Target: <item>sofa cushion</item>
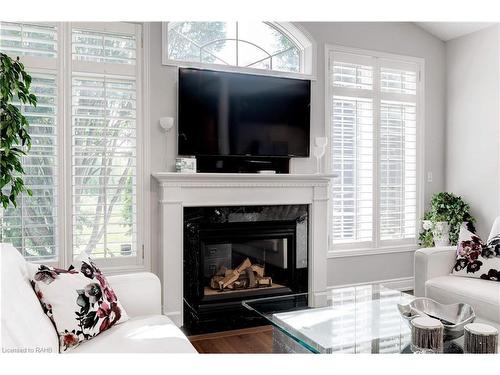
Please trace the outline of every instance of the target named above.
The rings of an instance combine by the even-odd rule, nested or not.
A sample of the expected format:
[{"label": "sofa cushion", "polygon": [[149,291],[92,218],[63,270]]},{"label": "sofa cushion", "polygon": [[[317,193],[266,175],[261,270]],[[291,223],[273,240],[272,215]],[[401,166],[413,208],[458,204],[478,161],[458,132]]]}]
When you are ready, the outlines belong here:
[{"label": "sofa cushion", "polygon": [[196,351],[186,337],[181,331],[169,318],[163,315],[149,315],[131,318],[127,322],[115,326],[107,331],[100,334],[91,341],[83,343],[69,353],[196,353]]},{"label": "sofa cushion", "polygon": [[102,273],[86,254],[82,254],[67,270],[41,265],[35,265],[32,280],[35,291],[47,315],[53,321],[60,339],[60,352],[71,350],[83,341],[89,340],[108,329],[114,325],[128,320],[128,316],[113,290]]},{"label": "sofa cushion", "polygon": [[500,282],[500,253],[497,252],[491,242],[487,245],[475,234],[469,231],[465,225],[461,225],[457,249],[457,256],[455,264],[452,271],[453,275],[485,279],[491,281]]},{"label": "sofa cushion", "polygon": [[58,336],[51,321],[44,313],[30,283],[27,273],[25,260],[16,248],[9,244],[1,243],[0,248],[1,278],[1,320],[2,346],[3,352],[50,352],[57,353],[59,349]]},{"label": "sofa cushion", "polygon": [[470,304],[474,309],[477,316],[500,324],[500,283],[478,279],[459,277],[450,275],[435,278],[428,280],[425,285],[426,293],[426,297],[433,299],[444,304],[459,303],[461,302]]}]

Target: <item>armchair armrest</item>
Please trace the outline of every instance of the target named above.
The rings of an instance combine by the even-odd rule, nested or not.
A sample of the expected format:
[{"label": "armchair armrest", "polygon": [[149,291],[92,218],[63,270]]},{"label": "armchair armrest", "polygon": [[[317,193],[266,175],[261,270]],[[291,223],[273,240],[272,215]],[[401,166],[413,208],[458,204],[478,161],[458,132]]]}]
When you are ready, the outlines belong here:
[{"label": "armchair armrest", "polygon": [[456,246],[447,246],[445,247],[438,247],[418,249],[415,253],[414,260],[414,269],[415,281],[414,294],[418,297],[425,297],[425,284],[427,280],[440,276],[444,276],[450,274],[456,258]]},{"label": "armchair armrest", "polygon": [[131,317],[145,315],[154,315],[161,314],[161,286],[160,281],[155,274],[147,272],[134,273],[110,276],[107,278],[110,284],[127,313]]}]

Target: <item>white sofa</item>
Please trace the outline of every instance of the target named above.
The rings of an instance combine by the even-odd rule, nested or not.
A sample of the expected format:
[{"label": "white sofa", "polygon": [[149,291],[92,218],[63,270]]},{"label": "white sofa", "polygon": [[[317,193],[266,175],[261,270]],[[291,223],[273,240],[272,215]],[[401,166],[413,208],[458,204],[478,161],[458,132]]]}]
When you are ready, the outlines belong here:
[{"label": "white sofa", "polygon": [[[152,273],[137,273],[107,277],[109,282],[115,291],[131,320],[117,325],[75,348],[69,353],[196,353],[196,351],[182,332],[169,318],[161,314],[160,280]],[[31,287],[27,273],[25,260],[16,249],[9,244],[0,244],[1,278],[1,338],[2,352],[30,352],[55,353],[59,352],[58,336],[50,320],[44,313]]]},{"label": "white sofa", "polygon": [[[427,297],[445,304],[457,303],[461,302],[470,304],[474,309],[477,316],[492,322],[500,323],[500,282],[450,275],[456,259],[456,246],[426,248],[420,249],[415,252],[415,262],[414,266],[415,276],[415,281],[414,294],[418,297]],[[500,220],[498,218],[494,226],[500,224]]]}]

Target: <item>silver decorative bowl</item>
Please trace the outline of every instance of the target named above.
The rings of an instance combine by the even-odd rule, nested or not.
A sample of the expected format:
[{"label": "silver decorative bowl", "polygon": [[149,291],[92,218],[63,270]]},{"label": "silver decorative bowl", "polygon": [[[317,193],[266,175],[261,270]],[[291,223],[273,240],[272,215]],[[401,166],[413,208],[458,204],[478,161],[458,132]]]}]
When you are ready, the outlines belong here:
[{"label": "silver decorative bowl", "polygon": [[398,309],[402,316],[410,326],[410,321],[416,317],[425,315],[440,320],[444,327],[444,340],[452,340],[461,337],[464,333],[464,326],[469,323],[472,323],[475,319],[475,314],[473,309],[470,305],[463,303],[445,305],[428,298],[417,298],[408,304],[398,304]]}]

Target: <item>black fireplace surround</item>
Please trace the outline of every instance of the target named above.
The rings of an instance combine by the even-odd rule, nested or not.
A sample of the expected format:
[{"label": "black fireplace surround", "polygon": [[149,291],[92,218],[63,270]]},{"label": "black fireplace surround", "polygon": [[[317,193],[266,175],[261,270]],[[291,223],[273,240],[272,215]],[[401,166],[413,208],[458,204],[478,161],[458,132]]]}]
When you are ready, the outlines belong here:
[{"label": "black fireplace surround", "polygon": [[[190,334],[194,334],[247,327],[262,324],[261,318],[244,308],[240,302],[249,299],[306,292],[308,288],[308,205],[275,205],[270,206],[218,207],[184,207],[184,329]],[[233,283],[231,288],[218,289],[210,282],[214,276],[236,268],[242,264],[251,264],[261,270],[261,276],[272,283],[250,288],[248,283]]]}]

